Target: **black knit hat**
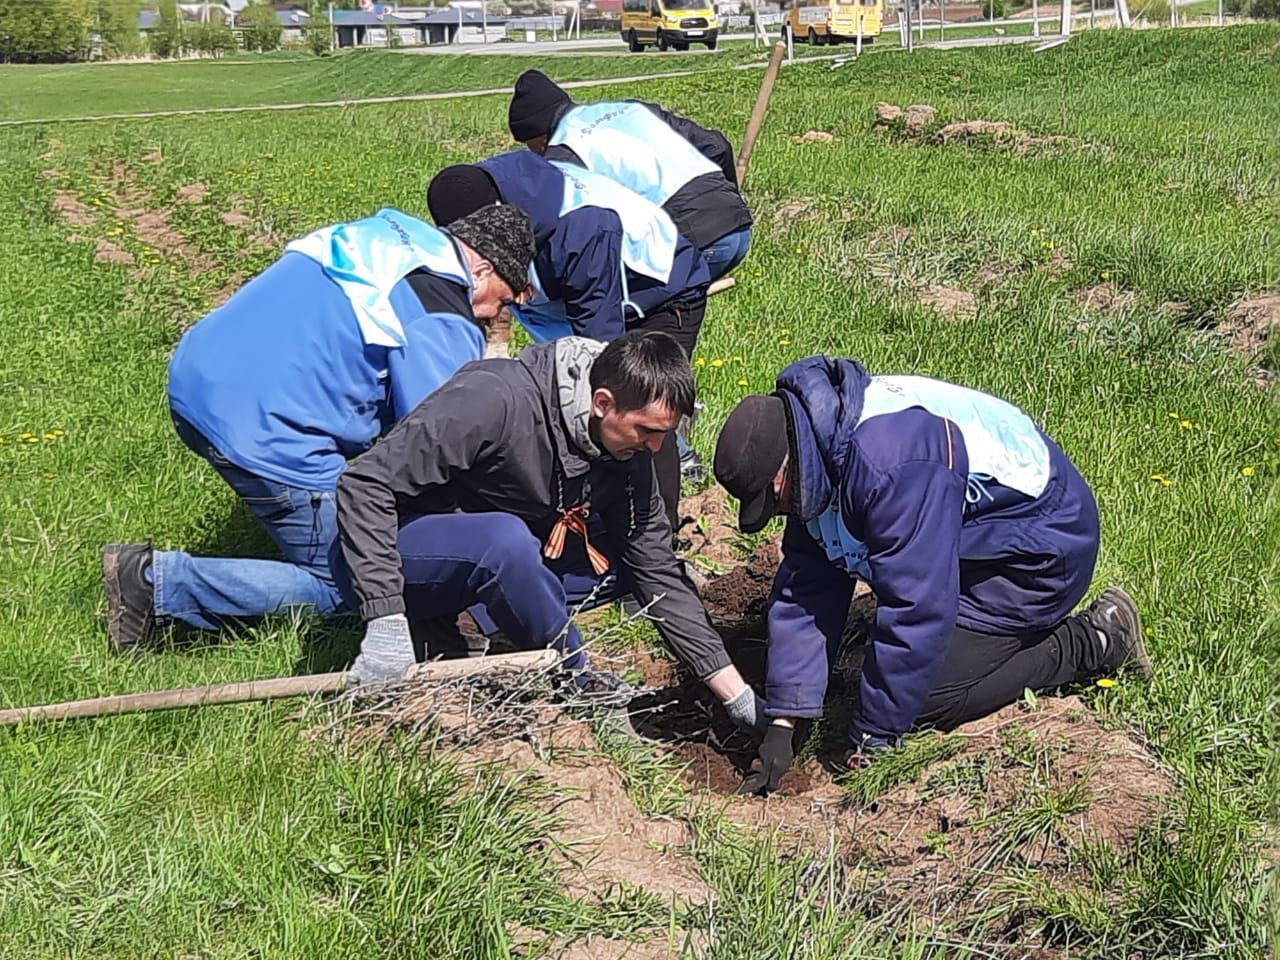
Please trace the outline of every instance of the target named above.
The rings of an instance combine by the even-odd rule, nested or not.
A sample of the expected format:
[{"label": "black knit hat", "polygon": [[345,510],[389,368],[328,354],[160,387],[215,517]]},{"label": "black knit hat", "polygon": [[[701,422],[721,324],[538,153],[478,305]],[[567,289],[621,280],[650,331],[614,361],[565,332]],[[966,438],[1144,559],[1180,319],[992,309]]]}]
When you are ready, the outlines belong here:
[{"label": "black knit hat", "polygon": [[477,164],[458,164],[444,168],[438,172],[429,185],[427,192],[427,204],[433,220],[437,225],[446,226],[484,206],[502,203],[502,197],[491,175]]},{"label": "black knit hat", "polygon": [[743,399],[729,416],[719,436],[714,457],[714,474],[722,486],[740,501],[739,526],[744,533],[755,533],[763,529],[774,515],[776,506],[773,481],[789,453],[788,428],[785,400],[776,395],[752,395]]},{"label": "black knit hat", "polygon": [[448,228],[454,237],[491,263],[499,277],[517,294],[525,290],[529,283],[528,276],[529,268],[535,252],[535,246],[531,222],[523,210],[508,204],[495,204],[485,206],[453,222]]},{"label": "black knit hat", "polygon": [[538,69],[529,69],[520,75],[515,84],[514,94],[509,107],[509,127],[514,140],[523,143],[550,134],[558,114],[568,105],[573,102],[569,94]]}]

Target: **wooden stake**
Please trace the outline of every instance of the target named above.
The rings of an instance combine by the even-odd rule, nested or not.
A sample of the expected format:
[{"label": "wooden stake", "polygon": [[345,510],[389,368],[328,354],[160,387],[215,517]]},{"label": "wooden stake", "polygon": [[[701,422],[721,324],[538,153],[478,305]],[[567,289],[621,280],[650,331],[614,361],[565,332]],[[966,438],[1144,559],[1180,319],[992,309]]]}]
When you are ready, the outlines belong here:
[{"label": "wooden stake", "polygon": [[738,157],[737,170],[739,189],[742,187],[756,141],[760,133],[770,100],[786,51],[785,45],[779,42],[774,48],[754,107],[746,131],[742,147]]},{"label": "wooden stake", "polygon": [[[345,672],[277,678],[111,696],[45,705],[0,710],[0,727],[26,722],[86,718],[243,702],[252,702],[341,692],[345,686]],[[559,657],[554,650],[544,649],[483,657],[430,662],[415,665],[405,678],[417,681],[439,681],[479,674],[519,673],[553,667]]]}]

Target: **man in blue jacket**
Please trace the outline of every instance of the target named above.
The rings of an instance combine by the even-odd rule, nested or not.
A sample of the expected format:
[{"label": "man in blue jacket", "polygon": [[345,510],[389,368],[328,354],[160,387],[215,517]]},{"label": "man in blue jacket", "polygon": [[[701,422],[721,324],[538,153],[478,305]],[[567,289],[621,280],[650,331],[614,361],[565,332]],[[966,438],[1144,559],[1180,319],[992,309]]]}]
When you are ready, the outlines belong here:
[{"label": "man in blue jacket", "polygon": [[513,138],[550,160],[567,161],[613,179],[661,207],[670,215],[678,230],[704,254],[714,280],[738,265],[746,257],[751,241],[752,217],[740,193],[732,145],[721,132],[708,129],[652,103],[634,101],[576,104],[567,92],[539,70],[529,69],[517,79],[509,109],[509,125]]},{"label": "man in blue jacket", "polygon": [[[536,341],[545,341],[575,335],[607,343],[629,330],[668,332],[691,357],[702,324],[710,275],[702,255],[677,229],[661,208],[608,179],[569,164],[549,162],[528,150],[501,154],[473,165],[457,165],[441,170],[428,187],[428,205],[435,222],[446,225],[478,208],[502,201],[526,211],[532,223],[536,246],[530,299],[512,310]],[[654,460],[673,531],[678,527],[679,457],[673,437],[669,435]]]},{"label": "man in blue jacket", "polygon": [[108,632],[113,650],[132,651],[160,626],[175,622],[199,629],[217,629],[227,623],[300,608],[328,615],[345,607],[332,564],[338,555],[335,489],[349,459],[363,452],[464,364],[483,356],[486,324],[524,293],[534,244],[528,217],[516,207],[488,207],[442,230],[392,208],[360,221],[324,228],[288,245],[285,255],[185,334],[169,365],[169,401],[178,436],[232,487],[278,545],[284,561],[196,557],[181,551],[153,551],[151,544],[109,544],[103,550],[104,583],[109,602]]},{"label": "man in blue jacket", "polygon": [[714,469],[722,485],[741,501],[740,527],[756,533],[776,514],[787,515],[782,563],[775,579],[768,618],[769,640],[765,712],[772,720],[744,790],[774,790],[793,759],[792,735],[796,719],[821,717],[831,655],[840,641],[855,579],[867,581],[879,605],[851,726],[850,766],[858,767],[916,727],[952,728],[1014,702],[1026,689],[1045,690],[1098,677],[1132,663],[1145,677],[1151,674],[1135,603],[1121,588],[1109,588],[1080,615],[1069,615],[1088,590],[1099,547],[1097,506],[1086,482],[1061,449],[1020,408],[966,387],[918,376],[869,376],[858,362],[811,356],[784,369],[772,395],[746,397],[730,415],[718,441]]}]

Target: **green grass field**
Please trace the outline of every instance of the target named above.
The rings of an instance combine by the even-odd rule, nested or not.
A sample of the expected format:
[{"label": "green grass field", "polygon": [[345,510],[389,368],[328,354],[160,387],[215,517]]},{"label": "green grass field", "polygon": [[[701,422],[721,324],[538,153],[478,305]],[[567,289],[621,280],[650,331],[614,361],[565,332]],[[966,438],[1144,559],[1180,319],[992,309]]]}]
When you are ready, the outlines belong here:
[{"label": "green grass field", "polygon": [[[626,887],[575,901],[558,882],[544,784],[515,770],[463,773],[450,755],[403,736],[380,744],[306,735],[329,717],[324,707],[250,705],[0,731],[0,957],[552,957],[588,936],[653,944],[667,936],[688,955],[723,958],[976,957],[1273,957],[1276,781],[1280,428],[1275,389],[1259,386],[1258,364],[1277,367],[1275,350],[1249,362],[1212,333],[1242,296],[1280,290],[1280,28],[1240,27],[1217,31],[1097,32],[1043,55],[1023,48],[879,55],[839,69],[804,64],[784,72],[746,184],[758,231],[736,289],[712,300],[697,365],[704,415],[694,441],[706,451],[737,397],[766,389],[786,362],[821,351],[860,358],[874,371],[925,372],[992,391],[1025,407],[1066,448],[1096,488],[1105,534],[1095,585],[1125,584],[1143,606],[1157,678],[1084,693],[1108,727],[1133,733],[1177,790],[1166,818],[1119,852],[1090,848],[1059,875],[1038,874],[1011,852],[1031,836],[1028,811],[990,866],[983,918],[938,915],[929,925],[869,909],[865,891],[884,866],[873,859],[801,857],[729,823],[659,757],[611,749],[640,808],[693,822],[692,856],[717,899],[687,911]],[[506,148],[504,97],[324,110],[0,129],[0,221],[11,238],[0,279],[0,706],[338,668],[355,652],[356,628],[273,621],[236,637],[124,661],[106,653],[98,552],[104,541],[143,539],[209,553],[265,550],[263,539],[211,471],[183,448],[167,420],[164,365],[183,328],[305,230],[391,204],[418,213],[436,168]],[[507,84],[524,65],[518,58],[360,56],[321,63],[0,69],[0,115],[31,116]],[[581,94],[654,99],[741,138],[760,73],[729,70]],[[1005,120],[1022,132],[1010,140],[940,143],[872,129],[876,102],[935,105],[939,121]],[[559,78],[629,73],[637,59],[591,57],[547,66]],[[253,82],[214,90],[207,77],[242,70]],[[1070,796],[1037,806],[1063,822],[1076,808]],[[943,288],[964,306],[954,318],[931,306]],[[166,212],[162,231],[128,214],[137,207]],[[1106,767],[1091,770],[1088,790],[1110,790]],[[513,931],[533,929],[555,939],[527,946]],[[922,764],[946,753],[925,743]]]}]

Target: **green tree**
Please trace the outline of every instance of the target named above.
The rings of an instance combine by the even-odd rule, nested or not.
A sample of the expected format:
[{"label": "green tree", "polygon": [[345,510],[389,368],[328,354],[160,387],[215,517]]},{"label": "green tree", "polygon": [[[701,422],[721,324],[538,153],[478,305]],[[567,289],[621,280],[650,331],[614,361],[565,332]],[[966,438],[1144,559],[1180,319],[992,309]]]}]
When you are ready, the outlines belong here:
[{"label": "green tree", "polygon": [[61,62],[83,59],[88,55],[94,19],[89,0],[0,0],[0,60],[7,62]]},{"label": "green tree", "polygon": [[256,2],[251,4],[240,13],[238,20],[243,29],[244,46],[248,50],[267,52],[278,49],[281,45],[282,27],[274,9],[267,2]]},{"label": "green tree", "polygon": [[1248,0],[1245,8],[1248,16],[1257,19],[1280,20],[1280,0]]},{"label": "green tree", "polygon": [[180,56],[184,46],[183,27],[180,13],[177,7],[177,0],[161,0],[158,12],[149,35],[149,44],[151,52],[156,56],[164,58]]},{"label": "green tree", "polygon": [[200,53],[217,56],[237,49],[235,37],[229,25],[220,17],[212,17],[210,20],[193,25],[188,32],[189,46]]},{"label": "green tree", "polygon": [[309,18],[304,29],[304,38],[306,47],[316,56],[323,56],[331,53],[331,24],[322,6],[318,3],[312,3]]},{"label": "green tree", "polygon": [[102,55],[106,57],[137,56],[144,50],[144,43],[140,32],[138,18],[142,0],[96,0],[95,7],[96,30],[100,37]]},{"label": "green tree", "polygon": [[983,0],[982,5],[982,13],[985,18],[992,19],[1003,19],[1006,15],[1007,9],[1006,4],[1006,0]]}]

